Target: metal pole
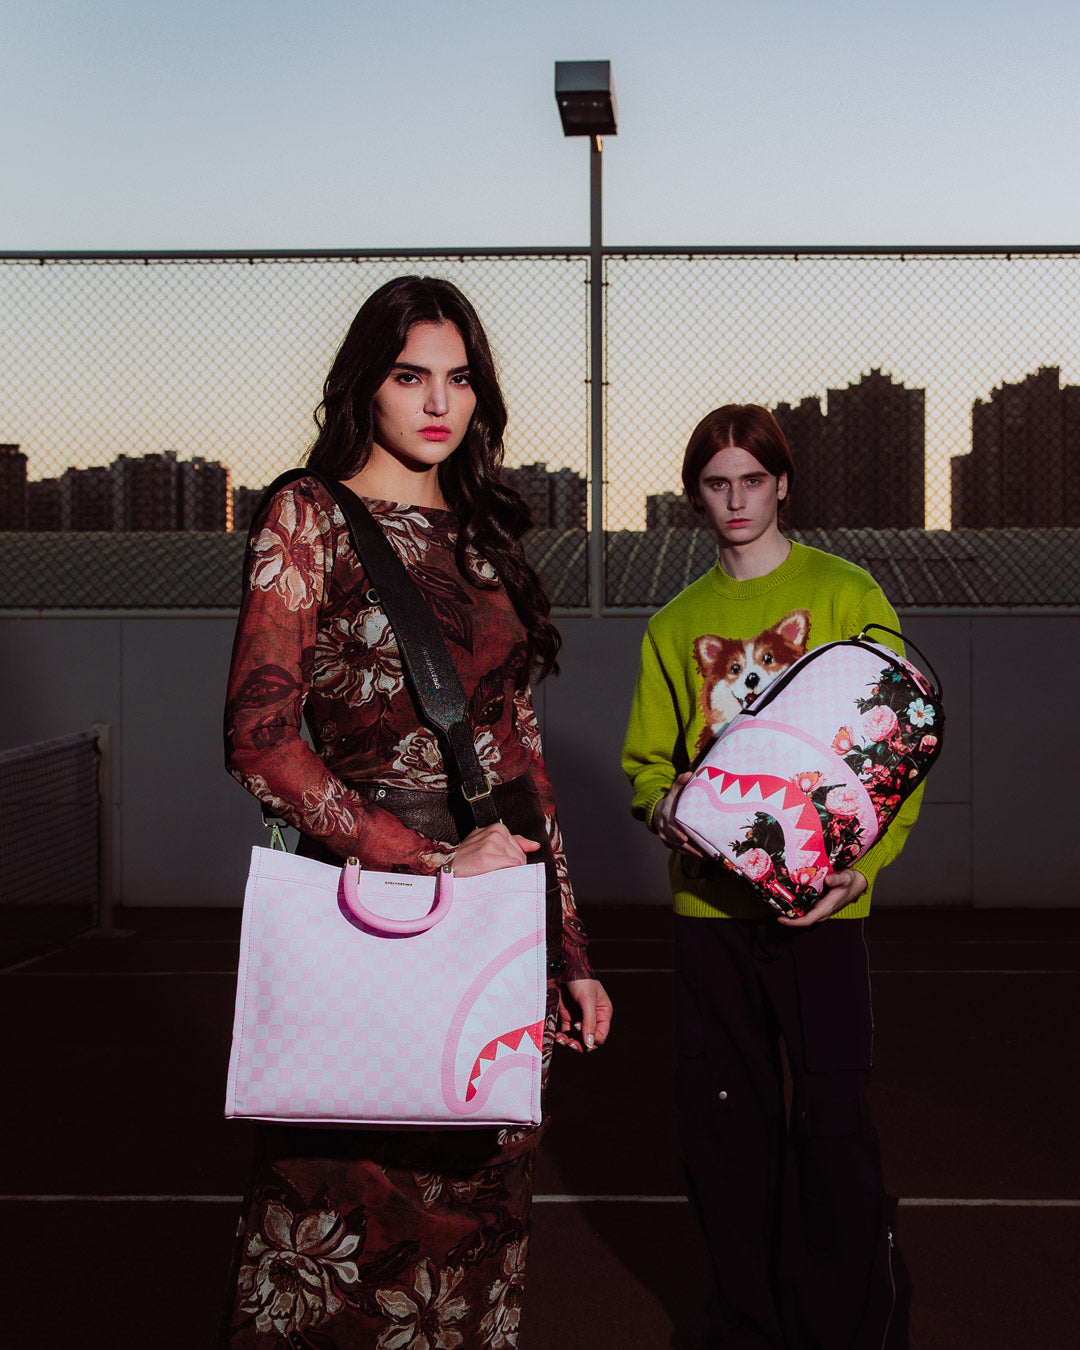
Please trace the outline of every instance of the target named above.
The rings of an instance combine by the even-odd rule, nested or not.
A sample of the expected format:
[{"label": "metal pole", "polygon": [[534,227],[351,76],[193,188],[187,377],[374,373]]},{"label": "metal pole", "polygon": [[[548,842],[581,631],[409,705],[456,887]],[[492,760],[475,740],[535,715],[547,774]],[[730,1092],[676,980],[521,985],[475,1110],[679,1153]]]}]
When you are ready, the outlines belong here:
[{"label": "metal pole", "polygon": [[590,307],[589,314],[590,350],[590,483],[589,588],[590,610],[593,617],[600,617],[605,601],[604,551],[604,332],[603,260],[602,243],[602,141],[597,134],[590,137]]},{"label": "metal pole", "polygon": [[114,931],[115,873],[113,783],[113,757],[112,728],[107,724],[97,723],[93,728],[97,735],[99,814],[98,908],[96,928],[101,935],[112,936]]}]

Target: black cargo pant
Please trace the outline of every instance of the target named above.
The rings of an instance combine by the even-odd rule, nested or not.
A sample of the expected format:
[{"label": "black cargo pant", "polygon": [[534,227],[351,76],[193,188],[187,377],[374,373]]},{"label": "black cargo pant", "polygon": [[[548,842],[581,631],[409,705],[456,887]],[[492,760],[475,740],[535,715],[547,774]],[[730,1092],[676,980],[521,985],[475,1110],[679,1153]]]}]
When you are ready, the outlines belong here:
[{"label": "black cargo pant", "polygon": [[[871,1065],[872,1031],[868,961],[862,920],[833,919],[803,930],[786,930],[774,922],[676,917],[677,1093],[681,1153],[689,1189],[711,1256],[715,1284],[707,1306],[705,1345],[729,1350],[771,1347],[798,1350],[904,1350],[910,1283],[895,1241],[895,1203],[885,1194],[877,1138],[865,1099]],[[790,1119],[785,1108],[781,1039],[793,1086]]]}]

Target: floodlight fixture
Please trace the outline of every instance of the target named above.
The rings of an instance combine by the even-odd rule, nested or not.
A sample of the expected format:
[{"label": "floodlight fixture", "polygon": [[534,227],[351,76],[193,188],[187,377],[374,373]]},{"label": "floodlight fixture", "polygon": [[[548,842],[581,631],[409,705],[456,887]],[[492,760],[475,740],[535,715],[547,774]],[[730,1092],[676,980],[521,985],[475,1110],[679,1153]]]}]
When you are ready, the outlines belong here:
[{"label": "floodlight fixture", "polygon": [[610,61],[556,61],[555,66],[555,94],[565,136],[592,136],[613,135],[617,133],[616,103]]}]

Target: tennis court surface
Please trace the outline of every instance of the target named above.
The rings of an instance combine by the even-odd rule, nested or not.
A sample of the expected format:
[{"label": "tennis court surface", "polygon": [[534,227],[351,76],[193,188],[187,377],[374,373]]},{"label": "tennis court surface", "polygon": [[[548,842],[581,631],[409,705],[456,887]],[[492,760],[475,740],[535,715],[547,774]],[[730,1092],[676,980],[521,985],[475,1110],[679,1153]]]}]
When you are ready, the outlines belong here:
[{"label": "tennis court surface", "polygon": [[[7,1046],[0,1209],[7,1291],[0,1340],[10,1350],[201,1350],[211,1344],[252,1143],[252,1126],[221,1119],[240,922],[238,911],[128,909],[119,912],[116,937],[79,937],[9,966],[0,987]],[[890,1189],[901,1196],[900,1236],[915,1283],[911,1341],[916,1350],[1071,1350],[1080,1343],[1080,1155],[1072,1137],[1080,1116],[1074,1029],[1080,970],[1080,910],[984,911],[881,909],[869,920],[876,1020],[875,1108]],[[673,1138],[671,921],[667,909],[603,906],[588,913],[595,962],[616,1004],[616,1026],[610,1045],[587,1059],[558,1054],[548,1101],[553,1119],[539,1167],[522,1350],[649,1350],[693,1346],[704,1260],[681,1185]]]}]

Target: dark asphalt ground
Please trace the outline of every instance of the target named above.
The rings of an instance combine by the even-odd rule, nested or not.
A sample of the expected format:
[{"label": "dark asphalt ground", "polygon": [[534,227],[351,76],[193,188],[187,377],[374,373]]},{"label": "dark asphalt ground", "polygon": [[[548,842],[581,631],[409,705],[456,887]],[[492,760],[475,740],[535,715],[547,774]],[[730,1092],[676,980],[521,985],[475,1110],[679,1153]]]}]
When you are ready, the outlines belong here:
[{"label": "dark asphalt ground", "polygon": [[[128,909],[117,917],[118,936],[73,938],[30,960],[25,944],[6,947],[10,968],[0,983],[6,1051],[0,1215],[4,1240],[0,1343],[10,1350],[202,1350],[210,1344],[251,1147],[251,1126],[221,1119],[239,927],[238,911]],[[1072,1136],[1080,1115],[1074,1035],[1080,961],[1080,910],[970,911],[881,910],[870,919],[877,1031],[873,1096],[890,1188],[903,1197],[899,1233],[915,1282],[911,1341],[916,1350],[1071,1350],[1080,1345],[1080,1164]],[[673,1144],[670,916],[665,909],[596,907],[589,916],[595,962],[617,1005],[616,1035],[603,1051],[583,1060],[563,1052],[555,1064],[549,1102],[554,1122],[542,1151],[526,1292],[524,1350],[654,1350],[689,1344],[703,1288],[702,1255],[681,1185]]]}]

